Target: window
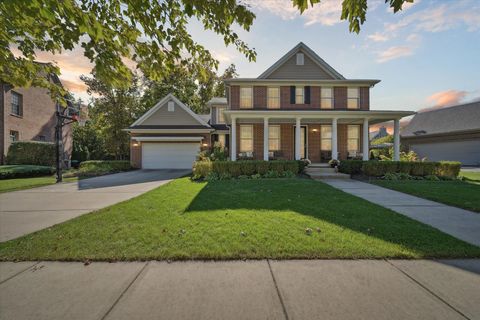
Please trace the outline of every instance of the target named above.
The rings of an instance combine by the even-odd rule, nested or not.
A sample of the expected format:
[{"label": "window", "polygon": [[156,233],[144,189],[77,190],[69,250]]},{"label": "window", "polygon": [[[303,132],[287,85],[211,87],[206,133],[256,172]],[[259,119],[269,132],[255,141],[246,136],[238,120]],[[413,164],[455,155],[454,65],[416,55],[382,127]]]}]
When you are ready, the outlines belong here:
[{"label": "window", "polygon": [[321,150],[324,151],[331,151],[332,149],[332,129],[331,125],[322,125],[321,128],[320,137],[321,135]]},{"label": "window", "polygon": [[358,125],[348,125],[347,134],[347,148],[348,152],[357,152],[359,151],[360,141],[360,126]]},{"label": "window", "polygon": [[251,125],[240,125],[240,152],[253,152],[253,126]]},{"label": "window", "polygon": [[295,104],[304,104],[304,87],[296,87],[295,90]]},{"label": "window", "polygon": [[304,65],[304,54],[302,53],[297,53],[296,56],[296,65]]},{"label": "window", "polygon": [[276,87],[268,87],[267,92],[267,108],[271,108],[274,109],[280,108],[280,88]]},{"label": "window", "polygon": [[253,88],[251,87],[241,87],[240,90],[240,108],[252,108],[253,106]]},{"label": "window", "polygon": [[19,133],[20,132],[11,130],[10,133],[10,142],[14,142],[19,140]]},{"label": "window", "polygon": [[38,137],[38,141],[46,141],[46,136],[44,135],[39,135]]},{"label": "window", "polygon": [[21,95],[17,93],[12,91],[11,94],[11,114],[17,115],[18,116],[22,116],[22,97]]},{"label": "window", "polygon": [[321,108],[324,109],[332,109],[333,107],[333,88],[323,87],[321,89]]},{"label": "window", "polygon": [[217,117],[216,122],[219,124],[224,124],[225,122],[224,114],[223,111],[225,111],[225,107],[218,107],[216,108],[217,112]]},{"label": "window", "polygon": [[174,112],[175,110],[175,105],[173,101],[169,101],[168,104],[168,111],[170,112]]},{"label": "window", "polygon": [[359,107],[359,88],[348,88],[347,91],[347,108],[350,109],[358,109]]},{"label": "window", "polygon": [[278,125],[271,125],[273,126],[269,126],[269,151],[276,151],[280,150],[280,126]]},{"label": "window", "polygon": [[219,134],[218,137],[218,142],[221,146],[225,147],[226,143],[226,135],[224,134]]}]

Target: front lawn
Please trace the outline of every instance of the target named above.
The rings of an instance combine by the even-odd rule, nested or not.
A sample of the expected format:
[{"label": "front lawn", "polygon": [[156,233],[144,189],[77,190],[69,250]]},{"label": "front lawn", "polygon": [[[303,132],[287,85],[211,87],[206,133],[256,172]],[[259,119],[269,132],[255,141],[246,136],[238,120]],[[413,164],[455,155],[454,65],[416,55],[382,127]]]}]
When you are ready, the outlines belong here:
[{"label": "front lawn", "polygon": [[398,181],[380,180],[374,180],[373,183],[377,184],[377,185],[413,195],[435,201],[473,211],[480,212],[480,184],[461,181],[437,181],[415,180],[402,180]]},{"label": "front lawn", "polygon": [[435,229],[354,196],[349,195],[320,182],[304,179],[235,180],[209,182],[193,182],[186,178],[181,178],[136,198],[77,218],[65,223],[10,241],[0,244],[0,260],[136,260],[169,259],[310,258],[449,258],[480,257],[480,248],[458,240]]},{"label": "front lawn", "polygon": [[[54,184],[56,183],[56,178],[53,176],[49,176],[47,177],[23,178],[12,179],[8,179],[0,180],[0,193],[22,190],[27,189],[44,186]],[[64,178],[63,181],[65,182],[76,181],[78,178]]]},{"label": "front lawn", "polygon": [[480,184],[480,171],[468,171],[462,170],[460,173],[460,175],[470,182],[474,182],[475,183]]}]

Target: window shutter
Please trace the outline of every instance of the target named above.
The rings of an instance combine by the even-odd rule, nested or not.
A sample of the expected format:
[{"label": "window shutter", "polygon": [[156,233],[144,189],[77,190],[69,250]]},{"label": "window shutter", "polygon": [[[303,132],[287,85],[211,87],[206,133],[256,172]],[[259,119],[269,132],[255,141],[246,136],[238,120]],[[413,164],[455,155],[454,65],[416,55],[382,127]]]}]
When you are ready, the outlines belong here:
[{"label": "window shutter", "polygon": [[310,86],[306,86],[304,87],[305,93],[305,104],[309,104],[311,103],[310,100]]},{"label": "window shutter", "polygon": [[290,104],[295,104],[295,91],[296,87],[294,86],[290,86]]}]

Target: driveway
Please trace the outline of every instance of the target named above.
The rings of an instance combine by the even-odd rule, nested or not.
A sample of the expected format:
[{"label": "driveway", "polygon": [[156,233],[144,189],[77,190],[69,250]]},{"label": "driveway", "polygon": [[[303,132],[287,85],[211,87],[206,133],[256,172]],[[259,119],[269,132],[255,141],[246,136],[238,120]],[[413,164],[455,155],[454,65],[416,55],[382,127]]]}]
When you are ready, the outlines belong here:
[{"label": "driveway", "polygon": [[109,175],[81,180],[77,182],[65,183],[19,191],[0,194],[0,242],[16,238],[32,232],[40,230],[65,221],[89,212],[127,200],[142,194],[168,182],[189,173],[189,170],[139,170]]}]

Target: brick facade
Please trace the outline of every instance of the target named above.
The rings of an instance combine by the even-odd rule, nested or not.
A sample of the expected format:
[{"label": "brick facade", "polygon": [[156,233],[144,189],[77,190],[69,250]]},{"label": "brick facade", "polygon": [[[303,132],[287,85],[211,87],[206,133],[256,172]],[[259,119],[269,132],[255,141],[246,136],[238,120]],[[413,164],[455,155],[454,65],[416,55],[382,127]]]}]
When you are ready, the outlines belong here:
[{"label": "brick facade", "polygon": [[367,87],[361,87],[360,90],[360,109],[363,110],[370,110],[369,105],[369,90],[371,90]]},{"label": "brick facade", "polygon": [[236,86],[234,85],[230,87],[230,107],[232,110],[239,109],[240,103],[240,86]]}]

